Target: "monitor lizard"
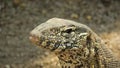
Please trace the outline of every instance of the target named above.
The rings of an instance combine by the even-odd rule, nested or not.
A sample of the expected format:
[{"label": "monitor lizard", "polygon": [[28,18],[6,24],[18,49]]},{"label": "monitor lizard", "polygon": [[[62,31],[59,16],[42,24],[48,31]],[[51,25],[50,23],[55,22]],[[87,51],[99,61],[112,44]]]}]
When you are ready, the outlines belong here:
[{"label": "monitor lizard", "polygon": [[50,19],[44,23],[41,24],[35,28],[30,32],[30,39],[33,43],[42,48],[52,52],[55,53],[58,58],[59,58],[59,63],[60,61],[61,68],[120,68],[120,61],[105,44],[103,40],[94,32],[87,26],[83,24],[75,22],[75,21],[63,19],[57,18],[53,18],[51,19]]}]

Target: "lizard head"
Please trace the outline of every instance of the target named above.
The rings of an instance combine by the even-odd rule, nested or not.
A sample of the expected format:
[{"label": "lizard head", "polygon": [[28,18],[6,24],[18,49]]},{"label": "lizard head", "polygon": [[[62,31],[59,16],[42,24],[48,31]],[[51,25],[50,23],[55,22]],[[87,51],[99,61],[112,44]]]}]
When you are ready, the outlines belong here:
[{"label": "lizard head", "polygon": [[60,60],[60,64],[64,66],[61,67],[66,68],[70,68],[70,64],[71,64],[71,68],[86,68],[86,66],[90,67],[91,68],[98,68],[98,67],[100,63],[100,67],[104,65],[103,64],[101,61],[105,60],[100,57],[103,57],[100,51],[102,51],[99,46],[104,44],[101,44],[101,42],[100,38],[88,27],[82,24],[69,20],[62,19],[56,18],[52,18],[46,22],[41,24],[31,31],[30,36],[30,40],[34,43],[42,48],[46,49],[55,53],[59,59]]},{"label": "lizard head", "polygon": [[87,46],[85,45],[88,44],[89,36],[90,38],[91,32],[90,34],[91,30],[88,27],[82,24],[74,22],[75,21],[66,20],[57,18],[53,18],[51,19],[46,22],[41,24],[31,31],[30,36],[30,40],[34,43],[42,48],[52,51],[57,52],[59,52],[67,50],[74,50],[79,49],[79,50]]}]

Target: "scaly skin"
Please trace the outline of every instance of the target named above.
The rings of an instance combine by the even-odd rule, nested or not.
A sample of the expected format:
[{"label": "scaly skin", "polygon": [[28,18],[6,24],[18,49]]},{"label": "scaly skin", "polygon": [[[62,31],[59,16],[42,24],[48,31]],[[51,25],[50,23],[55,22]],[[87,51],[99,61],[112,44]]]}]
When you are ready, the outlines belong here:
[{"label": "scaly skin", "polygon": [[98,36],[88,27],[84,25],[73,21],[62,19],[57,18],[53,18],[38,26],[34,29],[31,31],[30,36],[30,40],[38,46],[40,46],[40,47],[48,50],[55,53],[58,58],[62,68],[120,68],[120,62],[114,55],[110,50]]}]

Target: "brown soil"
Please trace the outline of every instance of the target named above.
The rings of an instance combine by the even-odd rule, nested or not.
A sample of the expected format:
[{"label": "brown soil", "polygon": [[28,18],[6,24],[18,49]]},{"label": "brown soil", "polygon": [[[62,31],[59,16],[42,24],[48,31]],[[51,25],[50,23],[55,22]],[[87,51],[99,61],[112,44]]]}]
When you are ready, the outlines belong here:
[{"label": "brown soil", "polygon": [[[120,37],[120,1],[118,0],[75,0],[0,0],[0,64],[2,65],[6,65],[6,67],[10,67],[7,65],[17,63],[23,63],[23,61],[28,60],[32,58],[36,58],[37,53],[38,54],[40,54],[44,51],[41,49],[37,48],[37,47],[32,45],[28,38],[29,37],[29,33],[33,28],[51,18],[56,17],[67,19],[75,20],[75,21],[83,23],[87,25],[95,31],[98,35],[102,37],[102,39],[106,41],[107,42],[106,44],[110,46],[111,50],[119,57],[120,57],[120,41],[119,43]],[[40,52],[40,53],[37,52],[41,51]]]}]

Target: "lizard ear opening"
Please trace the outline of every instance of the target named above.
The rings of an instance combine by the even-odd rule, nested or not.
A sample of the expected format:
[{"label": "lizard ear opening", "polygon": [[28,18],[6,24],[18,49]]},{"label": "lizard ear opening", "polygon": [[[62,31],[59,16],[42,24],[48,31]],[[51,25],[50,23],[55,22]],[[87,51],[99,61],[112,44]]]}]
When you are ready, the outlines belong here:
[{"label": "lizard ear opening", "polygon": [[91,35],[90,33],[89,37],[88,35],[86,40],[88,41],[86,43],[90,45],[91,45],[92,40]]},{"label": "lizard ear opening", "polygon": [[96,38],[89,32],[91,34],[88,35],[86,40],[88,41],[86,42],[88,45],[92,45],[96,42]]}]

